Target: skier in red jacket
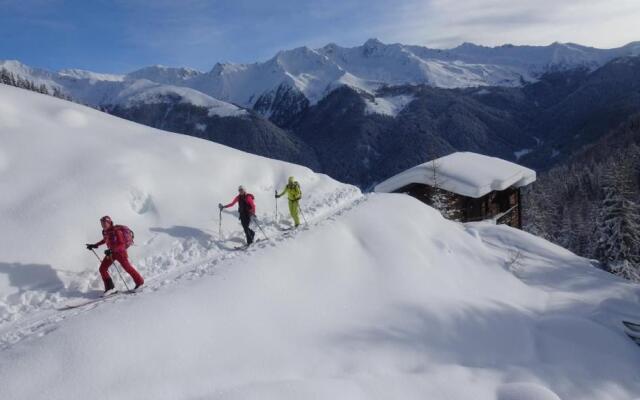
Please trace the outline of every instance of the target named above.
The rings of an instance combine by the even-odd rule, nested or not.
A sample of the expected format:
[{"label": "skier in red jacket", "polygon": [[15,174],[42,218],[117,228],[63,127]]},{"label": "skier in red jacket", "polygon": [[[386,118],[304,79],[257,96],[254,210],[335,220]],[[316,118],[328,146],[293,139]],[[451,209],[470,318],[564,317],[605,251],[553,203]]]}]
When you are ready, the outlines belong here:
[{"label": "skier in red jacket", "polygon": [[114,261],[118,261],[124,269],[133,279],[135,283],[135,290],[145,283],[143,278],[131,264],[128,259],[127,248],[127,243],[122,230],[118,229],[114,226],[113,222],[109,216],[105,216],[100,219],[102,229],[103,239],[95,244],[87,244],[87,249],[92,250],[106,243],[108,249],[104,252],[105,256],[100,266],[99,271],[105,286],[105,293],[112,291],[115,287],[113,281],[108,272],[108,268],[112,265]]},{"label": "skier in red jacket", "polygon": [[246,192],[242,184],[238,189],[239,194],[228,204],[226,205],[219,204],[219,209],[221,210],[225,208],[231,207],[238,202],[238,208],[240,220],[246,236],[247,246],[254,242],[255,232],[250,227],[251,219],[255,217],[256,211],[256,207],[254,201],[254,196],[251,194]]}]

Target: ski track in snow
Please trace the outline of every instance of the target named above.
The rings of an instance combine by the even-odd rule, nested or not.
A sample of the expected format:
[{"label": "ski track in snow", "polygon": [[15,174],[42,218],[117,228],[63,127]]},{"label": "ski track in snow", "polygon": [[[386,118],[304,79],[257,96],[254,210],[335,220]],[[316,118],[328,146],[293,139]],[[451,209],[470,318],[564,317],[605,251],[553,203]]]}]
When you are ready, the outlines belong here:
[{"label": "ski track in snow", "polygon": [[[279,227],[288,211],[278,212],[278,222],[273,217],[260,221],[270,240],[262,240],[246,250],[239,251],[227,243],[231,240],[244,240],[244,235],[240,229],[231,236],[223,234],[223,240],[213,240],[205,244],[198,240],[188,239],[180,242],[172,249],[163,254],[151,257],[139,263],[141,272],[145,278],[145,286],[135,294],[118,295],[77,307],[65,310],[58,309],[77,297],[58,294],[49,295],[47,300],[39,308],[26,310],[10,321],[0,321],[0,351],[3,351],[24,340],[42,337],[54,331],[67,320],[111,304],[126,301],[135,301],[135,297],[151,293],[205,276],[218,274],[249,257],[254,257],[267,247],[274,247],[283,242],[293,240],[299,235],[311,229],[329,223],[367,200],[367,196],[351,189],[342,189],[308,205],[304,209],[309,219],[308,224],[302,222],[299,229],[282,231]],[[122,285],[120,278],[112,267],[111,272],[115,281]],[[258,236],[264,235],[256,226],[252,226]],[[94,280],[99,279],[97,270],[91,274]],[[76,293],[66,289],[66,293]],[[90,275],[86,272],[78,275]],[[328,203],[329,207],[322,206]]]}]

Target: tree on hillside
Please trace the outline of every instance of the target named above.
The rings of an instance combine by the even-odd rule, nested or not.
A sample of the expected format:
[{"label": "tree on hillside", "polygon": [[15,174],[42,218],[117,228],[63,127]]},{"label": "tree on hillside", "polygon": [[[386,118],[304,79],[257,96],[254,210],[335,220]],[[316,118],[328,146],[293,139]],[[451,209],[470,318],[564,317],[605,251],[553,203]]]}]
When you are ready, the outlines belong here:
[{"label": "tree on hillside", "polygon": [[435,158],[432,162],[433,180],[433,191],[430,198],[431,206],[439,211],[442,215],[444,217],[448,219],[454,219],[455,215],[455,212],[453,208],[453,195],[440,187],[443,183],[443,179],[440,174],[440,166],[438,161]]},{"label": "tree on hillside", "polygon": [[13,73],[4,68],[3,68],[1,69],[0,70],[0,83],[13,86],[16,86],[17,84],[15,77]]},{"label": "tree on hillside", "polygon": [[636,195],[637,191],[637,180],[633,160],[627,159],[615,164],[605,176],[604,197],[601,204],[596,226],[596,236],[597,240],[595,253],[597,258],[608,266],[611,271],[626,278],[640,282],[640,205],[637,201]]},{"label": "tree on hillside", "polygon": [[38,85],[32,81],[19,76],[17,77],[10,71],[5,68],[0,68],[0,84],[8,85],[32,91],[39,93],[53,96],[64,100],[73,101],[71,97],[63,92],[59,87],[52,87],[52,93],[50,93],[49,88],[43,83]]}]

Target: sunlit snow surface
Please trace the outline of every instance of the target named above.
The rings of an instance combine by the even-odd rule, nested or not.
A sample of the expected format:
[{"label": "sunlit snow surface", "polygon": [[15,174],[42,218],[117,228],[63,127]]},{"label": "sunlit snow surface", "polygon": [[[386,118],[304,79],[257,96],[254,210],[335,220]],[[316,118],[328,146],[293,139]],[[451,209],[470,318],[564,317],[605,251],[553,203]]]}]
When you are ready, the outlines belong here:
[{"label": "sunlit snow surface", "polygon": [[[640,397],[640,350],[623,332],[620,319],[640,319],[638,287],[594,268],[591,262],[539,238],[511,228],[483,223],[464,225],[444,220],[436,211],[408,196],[385,194],[360,195],[357,190],[297,166],[250,155],[196,139],[155,130],[48,97],[0,85],[0,186],[13,188],[0,198],[0,214],[3,224],[0,252],[0,295],[5,301],[16,293],[49,293],[51,299],[19,310],[0,325],[0,399],[349,399],[552,400],[563,399],[632,400]],[[98,238],[97,216],[108,213],[135,229],[137,242],[130,254],[148,280],[143,292],[68,311],[54,311],[53,306],[97,283],[96,262],[81,244]],[[217,233],[217,201],[229,200],[239,182],[256,193],[259,215],[271,240],[259,242],[248,252],[230,250],[240,237],[238,222],[230,212],[223,215],[223,238]],[[309,225],[288,234],[277,230],[274,212],[273,186],[295,174],[306,193],[302,203]]]}]

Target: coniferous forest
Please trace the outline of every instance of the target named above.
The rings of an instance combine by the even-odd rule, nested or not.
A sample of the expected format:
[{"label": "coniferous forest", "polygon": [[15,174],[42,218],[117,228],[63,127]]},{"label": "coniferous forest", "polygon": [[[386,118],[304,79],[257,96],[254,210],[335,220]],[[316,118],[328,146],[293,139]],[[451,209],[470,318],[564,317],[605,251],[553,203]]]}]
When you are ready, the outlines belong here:
[{"label": "coniferous forest", "polygon": [[597,142],[581,151],[568,162],[540,174],[538,181],[525,191],[524,224],[525,230],[550,240],[582,256],[599,260],[603,268],[626,278],[640,282],[640,114],[636,114]]}]

